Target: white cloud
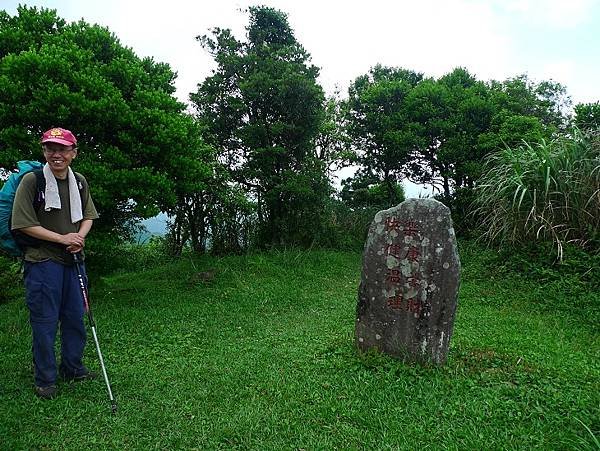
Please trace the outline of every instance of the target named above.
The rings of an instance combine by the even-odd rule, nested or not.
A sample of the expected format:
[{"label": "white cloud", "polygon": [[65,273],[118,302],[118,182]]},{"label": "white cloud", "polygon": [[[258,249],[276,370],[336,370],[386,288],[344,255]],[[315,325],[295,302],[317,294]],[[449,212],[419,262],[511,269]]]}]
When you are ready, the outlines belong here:
[{"label": "white cloud", "polygon": [[[313,56],[313,62],[322,68],[321,81],[328,92],[332,92],[336,84],[344,88],[356,77],[365,73],[377,63],[392,66],[399,66],[423,72],[427,75],[441,76],[458,66],[463,66],[482,77],[501,77],[510,71],[511,42],[506,36],[504,24],[496,20],[492,8],[484,3],[460,0],[442,2],[430,0],[417,2],[373,0],[369,2],[346,2],[341,9],[338,2],[321,2],[317,14],[310,8],[292,7],[289,11],[291,24],[297,32],[298,38]],[[268,2],[283,8],[287,2],[281,1]]]},{"label": "white cloud", "polygon": [[[57,9],[60,16],[70,20],[81,19],[106,26],[140,56],[153,56],[155,60],[169,63],[178,76],[176,83],[178,97],[184,102],[214,67],[214,62],[194,38],[206,33],[213,27],[231,28],[238,37],[243,38],[248,16],[239,11],[253,4],[266,4],[286,12],[298,39],[313,57],[313,63],[321,68],[320,81],[328,93],[332,93],[337,84],[344,94],[350,82],[378,63],[420,71],[429,76],[440,76],[459,66],[465,67],[480,79],[502,79],[526,72],[538,79],[552,78],[565,84],[574,98],[589,99],[600,98],[597,80],[600,70],[598,59],[590,56],[597,52],[597,42],[577,41],[578,55],[558,48],[547,51],[547,40],[554,38],[572,39],[579,30],[587,30],[588,36],[596,36],[592,23],[597,14],[597,0],[349,0],[219,0],[171,0],[167,2],[160,0],[28,0],[29,5],[42,5]],[[20,0],[3,0],[2,5],[13,14]]]},{"label": "white cloud", "polygon": [[558,29],[566,29],[573,28],[585,22],[589,19],[589,11],[594,7],[594,0],[497,0],[497,5],[508,12],[518,14],[525,18],[533,24],[552,27]]},{"label": "white cloud", "polygon": [[547,79],[552,79],[568,86],[570,80],[574,79],[576,75],[576,70],[575,63],[570,60],[554,60],[556,61],[549,62],[543,65],[540,71],[540,78]]}]

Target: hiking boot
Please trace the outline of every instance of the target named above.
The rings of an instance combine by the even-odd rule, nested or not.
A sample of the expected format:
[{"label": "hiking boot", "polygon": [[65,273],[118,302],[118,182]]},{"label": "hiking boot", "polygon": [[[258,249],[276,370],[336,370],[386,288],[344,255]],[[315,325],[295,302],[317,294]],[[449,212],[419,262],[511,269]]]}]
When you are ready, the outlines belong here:
[{"label": "hiking boot", "polygon": [[97,378],[97,374],[93,372],[86,371],[86,372],[81,374],[75,375],[69,375],[65,374],[62,372],[60,372],[60,376],[63,381],[68,382],[80,382],[88,380],[92,380]]},{"label": "hiking boot", "polygon": [[35,394],[39,397],[43,399],[52,399],[56,397],[57,395],[57,388],[54,384],[49,386],[43,387],[35,386]]}]

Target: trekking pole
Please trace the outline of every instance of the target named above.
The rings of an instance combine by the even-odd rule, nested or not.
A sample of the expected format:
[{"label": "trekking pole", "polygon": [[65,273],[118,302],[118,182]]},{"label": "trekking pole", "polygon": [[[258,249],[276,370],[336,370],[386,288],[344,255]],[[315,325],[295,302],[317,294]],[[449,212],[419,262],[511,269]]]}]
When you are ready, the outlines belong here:
[{"label": "trekking pole", "polygon": [[112,413],[115,414],[117,410],[117,405],[114,397],[112,391],[105,367],[96,332],[94,319],[89,301],[88,291],[83,278],[81,267],[82,262],[80,253],[76,253],[72,255],[76,266],[79,282],[83,297],[85,310],[88,316],[88,320],[91,328],[104,379],[106,384],[112,409]]}]

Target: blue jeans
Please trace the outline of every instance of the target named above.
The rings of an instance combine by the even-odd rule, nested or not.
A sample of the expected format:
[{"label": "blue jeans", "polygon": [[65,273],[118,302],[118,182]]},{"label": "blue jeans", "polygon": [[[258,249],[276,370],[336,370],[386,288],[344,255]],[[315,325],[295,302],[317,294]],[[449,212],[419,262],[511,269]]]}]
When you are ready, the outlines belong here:
[{"label": "blue jeans", "polygon": [[[57,370],[54,346],[58,326],[60,323],[61,337],[61,356],[60,373],[66,377],[84,374],[88,371],[83,365],[82,360],[86,339],[86,330],[83,322],[84,310],[84,303],[76,267],[63,265],[54,261],[49,260],[38,263],[25,262],[25,278],[26,300],[30,313],[30,321],[32,329],[32,348],[35,371],[34,372],[35,385],[42,387],[56,384]],[[86,283],[85,268],[81,263],[82,275]]]}]

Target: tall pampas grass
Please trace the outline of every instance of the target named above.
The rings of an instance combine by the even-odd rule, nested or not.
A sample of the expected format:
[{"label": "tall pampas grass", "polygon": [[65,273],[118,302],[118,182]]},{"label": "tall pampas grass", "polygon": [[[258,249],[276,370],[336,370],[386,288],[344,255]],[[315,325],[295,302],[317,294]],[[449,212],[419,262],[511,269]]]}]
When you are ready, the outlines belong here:
[{"label": "tall pampas grass", "polygon": [[485,170],[477,185],[473,213],[479,218],[481,238],[491,243],[519,245],[534,240],[553,241],[558,258],[562,260],[565,243],[572,243],[597,251],[600,240],[600,135],[597,131],[585,134],[574,128],[570,134],[548,142],[544,141],[534,144],[524,143],[520,146],[512,148],[508,147],[488,157],[485,163]]}]

